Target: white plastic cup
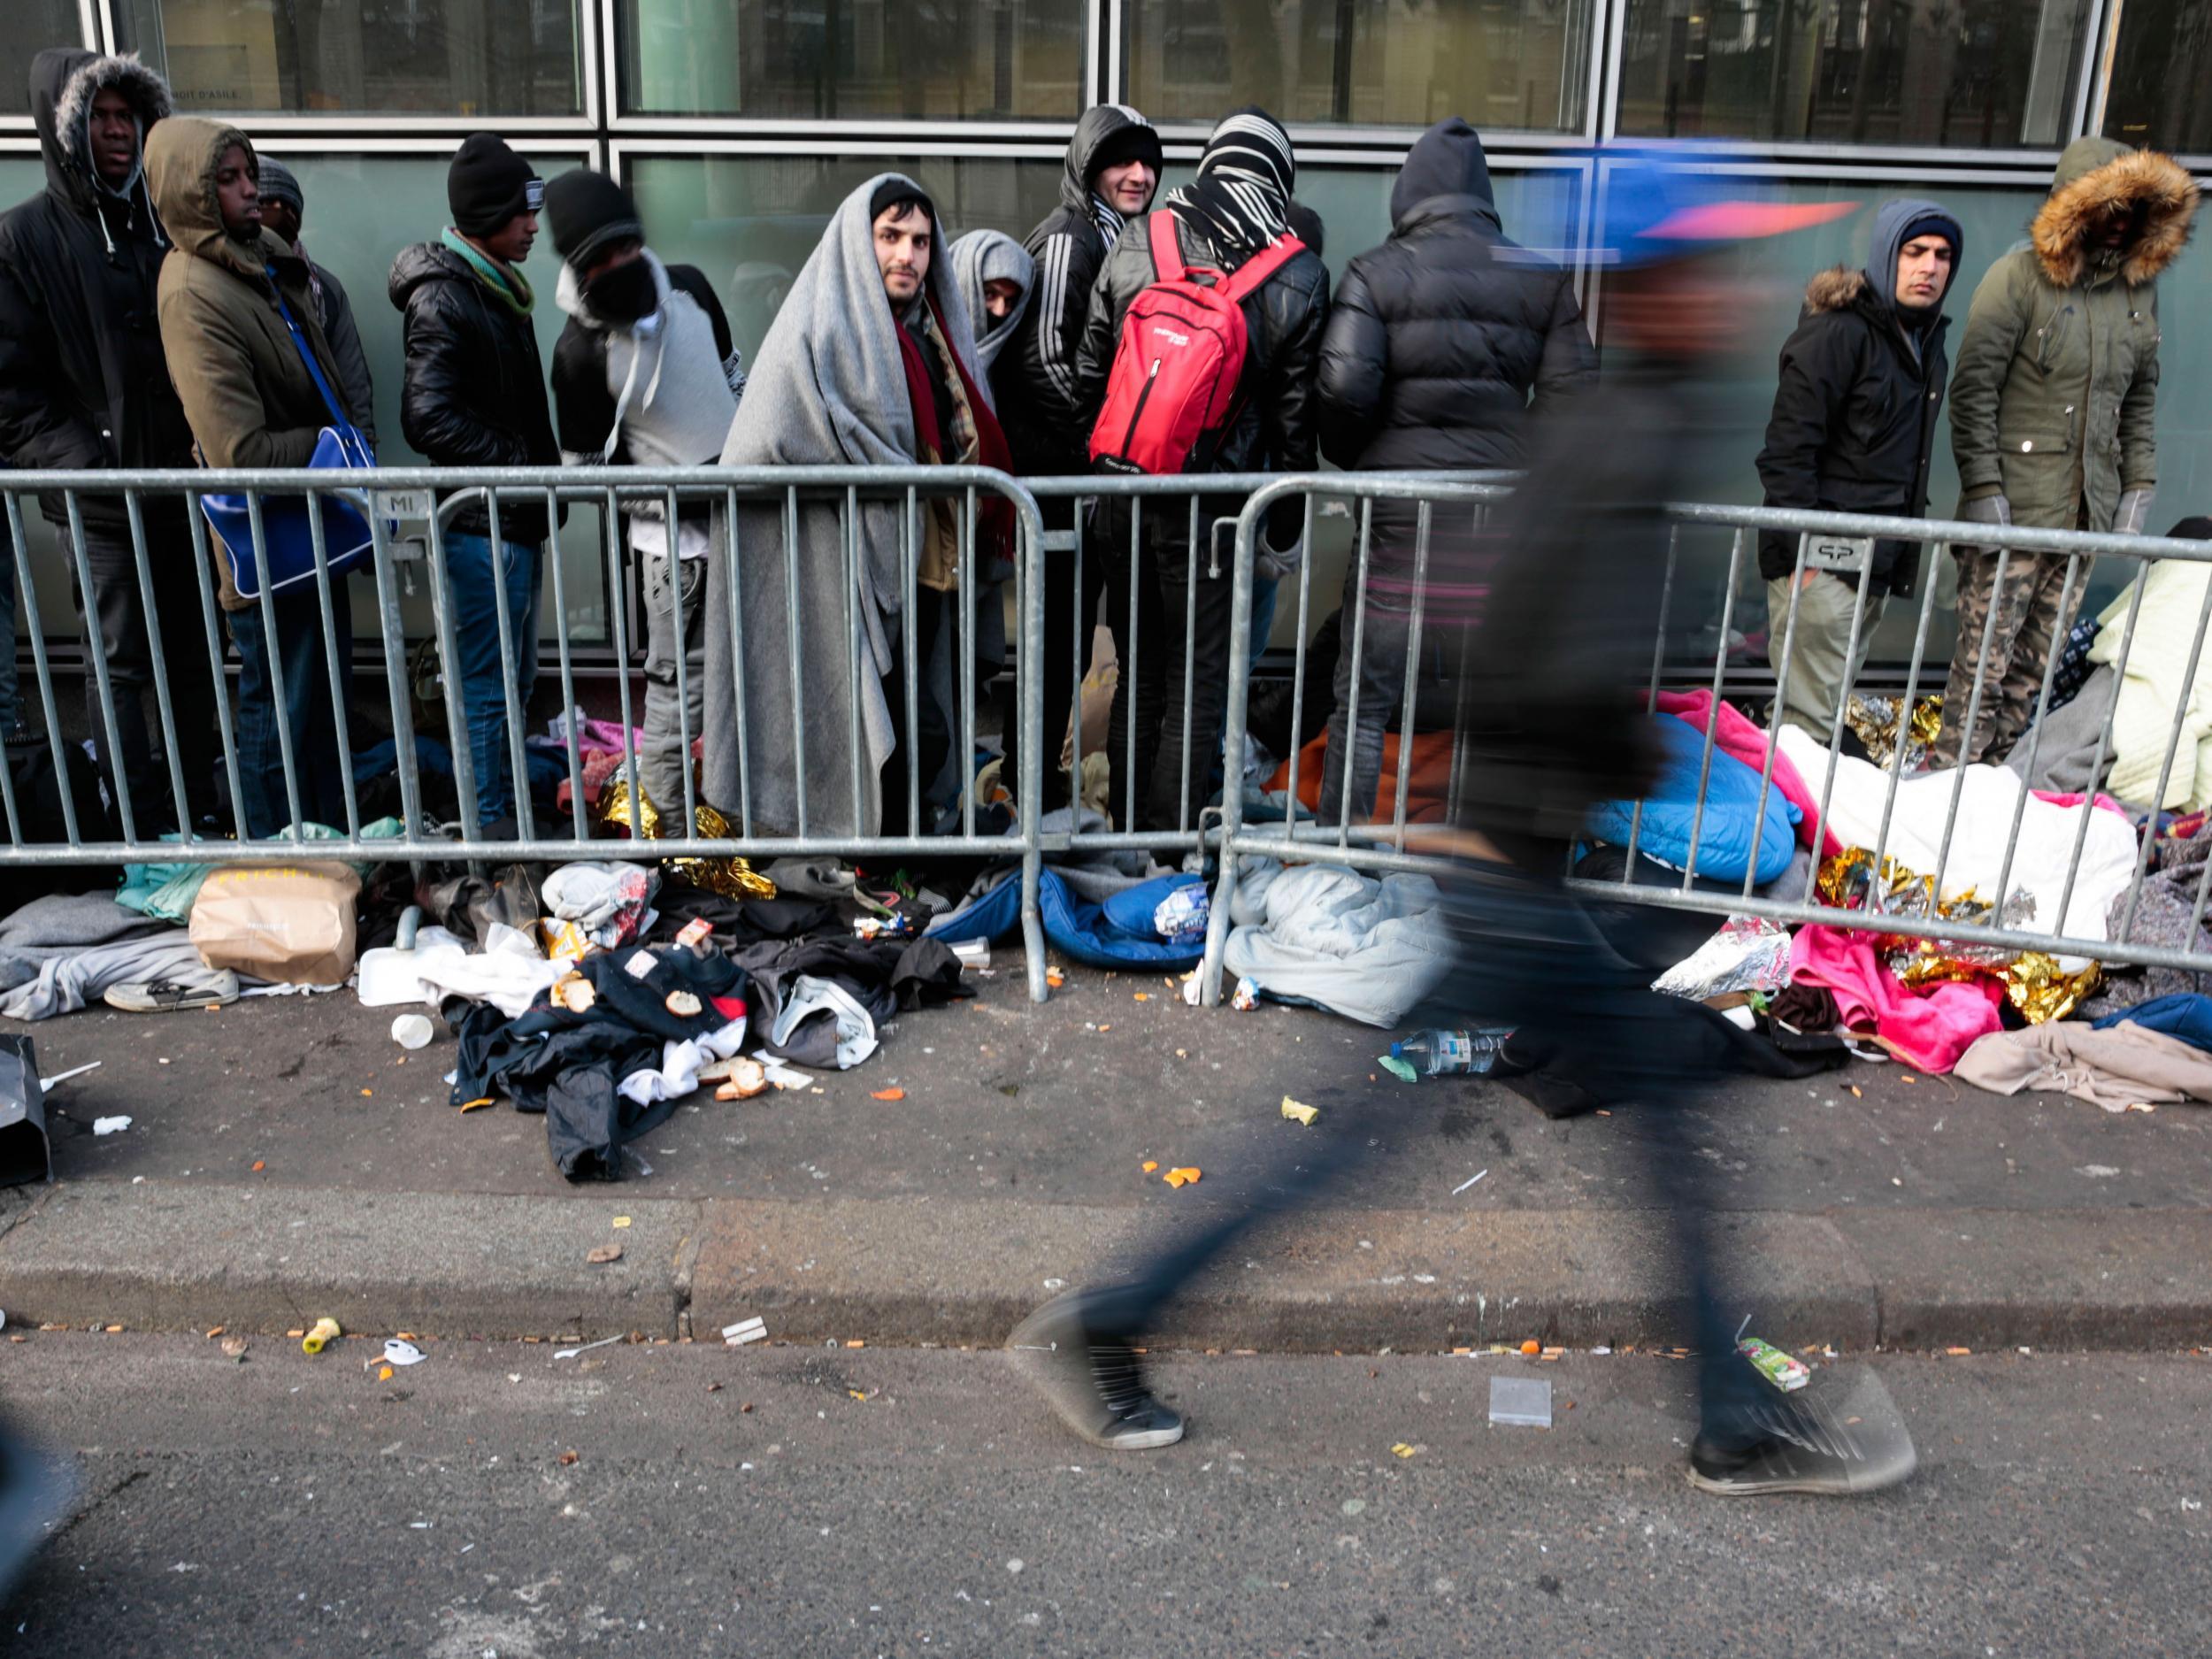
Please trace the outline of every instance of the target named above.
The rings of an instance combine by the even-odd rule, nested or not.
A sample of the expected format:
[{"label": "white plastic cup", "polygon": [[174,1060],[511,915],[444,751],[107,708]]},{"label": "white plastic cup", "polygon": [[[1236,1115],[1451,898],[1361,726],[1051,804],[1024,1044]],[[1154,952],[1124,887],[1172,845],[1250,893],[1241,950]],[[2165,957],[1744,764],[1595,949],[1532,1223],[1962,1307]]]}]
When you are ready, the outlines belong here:
[{"label": "white plastic cup", "polygon": [[434,1037],[434,1027],[428,1017],[419,1013],[404,1013],[396,1018],[391,1027],[391,1038],[406,1050],[419,1050],[426,1047]]}]

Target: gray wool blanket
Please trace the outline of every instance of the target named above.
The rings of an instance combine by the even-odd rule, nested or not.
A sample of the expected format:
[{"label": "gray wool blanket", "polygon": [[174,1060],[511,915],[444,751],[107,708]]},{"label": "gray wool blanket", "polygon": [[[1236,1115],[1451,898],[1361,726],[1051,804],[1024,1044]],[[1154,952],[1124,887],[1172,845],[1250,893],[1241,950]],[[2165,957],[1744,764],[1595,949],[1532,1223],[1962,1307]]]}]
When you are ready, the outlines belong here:
[{"label": "gray wool blanket", "polygon": [[[718,715],[740,710],[755,833],[797,831],[802,772],[808,834],[876,834],[882,819],[879,772],[898,740],[881,681],[896,664],[906,580],[900,502],[863,500],[856,511],[850,576],[843,528],[843,491],[802,495],[796,515],[795,588],[780,496],[739,504],[733,527],[717,519],[708,587],[703,795],[735,821],[741,804],[739,724]],[[728,465],[913,465],[918,440],[893,317],[873,251],[868,203],[885,174],[862,184],[842,202],[796,280],[758,352],[721,458]],[[940,218],[926,286],[953,349],[972,368],[976,359],[972,327],[956,281]],[[795,602],[799,620],[795,655],[787,615]],[[738,640],[726,625],[735,580]],[[737,641],[743,648],[742,687],[737,669]]]}]

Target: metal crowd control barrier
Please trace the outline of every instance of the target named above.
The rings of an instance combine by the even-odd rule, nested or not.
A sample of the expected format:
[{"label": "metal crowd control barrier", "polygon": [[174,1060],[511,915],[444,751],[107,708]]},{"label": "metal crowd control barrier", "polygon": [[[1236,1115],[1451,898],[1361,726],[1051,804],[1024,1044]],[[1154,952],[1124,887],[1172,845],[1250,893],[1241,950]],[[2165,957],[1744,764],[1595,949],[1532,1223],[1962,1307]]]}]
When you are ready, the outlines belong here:
[{"label": "metal crowd control barrier", "polygon": [[[2164,560],[2212,566],[2212,544],[2191,541],[1816,512],[1679,504],[1663,510],[1671,527],[1646,694],[1654,708],[1661,690],[1689,685],[1710,693],[1703,719],[1686,859],[1663,885],[1638,876],[1644,807],[1632,809],[1623,872],[1617,879],[1567,879],[1566,886],[1592,898],[1847,928],[2115,963],[2212,972],[2212,954],[2196,949],[2212,890],[2212,861],[2194,879],[2190,919],[2178,945],[2136,937],[2159,814],[2169,788],[2212,617],[2212,570],[2206,571],[2177,695],[2159,705],[2164,736],[2149,802],[2130,804],[2139,832],[2131,875],[2099,940],[2065,932],[2095,805],[2078,812],[2055,905],[2037,894],[2037,926],[1833,908],[1815,902],[1820,859],[1807,860],[1804,873],[1759,886],[1755,861],[1724,889],[1698,872],[1739,593],[1762,529],[1796,540],[1787,612],[1768,621],[1782,640],[1772,678],[1778,705],[1797,652],[1799,605],[1808,572],[1837,574],[1855,594],[1844,660],[1856,662],[1869,622],[1878,538],[1931,546],[1937,559],[1955,546],[1993,555],[1995,586],[2024,558],[2063,558],[2058,617],[2070,620],[2097,557],[2126,561],[2131,582],[2110,666],[2125,681],[2150,571]],[[1240,791],[1224,794],[1220,868],[1202,978],[1205,1001],[1217,1000],[1240,855],[1340,864],[1365,871],[1450,872],[1450,858],[1421,849],[1419,827],[1408,822],[1409,763],[1402,742],[1394,809],[1373,822],[1352,824],[1349,764],[1333,826],[1299,821],[1294,750],[1289,808],[1279,823],[1248,824]],[[1269,507],[1287,496],[1318,496],[1417,499],[1420,515],[1399,729],[1409,739],[1415,730],[1414,670],[1430,599],[1427,543],[1432,511],[1440,503],[1496,500],[1497,486],[1418,484],[1379,474],[1272,479],[1250,496],[1236,525],[1235,599],[1225,742],[1236,754],[1248,731],[1252,577],[1258,528]],[[1915,706],[1925,692],[1942,690],[1949,663],[1926,663],[1938,584],[1932,571],[1923,578],[1904,690],[1897,700],[1878,826],[1867,849],[1878,873],[1890,854]],[[1725,533],[1729,549],[1719,587],[1717,641],[1709,664],[1670,656],[1670,613],[1697,583],[1682,541],[1701,528]],[[1824,845],[1846,733],[1847,680],[1829,717],[1819,776],[1803,779],[1815,801],[1809,841]],[[1947,895],[1966,773],[1951,768],[1941,833],[1932,869],[1911,871]],[[2062,626],[2037,669],[2041,682],[2021,748],[2032,780],[2051,709]],[[1976,896],[1999,911],[2011,895],[2020,832],[2031,790],[2016,790],[1995,888]],[[1347,728],[1356,723],[1366,576],[1363,556],[1349,646],[1354,665]],[[2103,713],[2087,775],[2095,784],[2113,756],[2117,697]],[[1452,723],[1451,799],[1461,793],[1466,710],[1463,685]],[[1763,741],[1755,825],[1764,822],[1780,741]],[[1310,580],[1310,558],[1303,572],[1294,710],[1306,695],[1304,589]],[[1985,666],[1977,675],[1963,719],[1970,732],[1992,687]],[[1993,605],[1974,645],[1977,665],[1987,664],[1999,641]]]},{"label": "metal crowd control barrier", "polygon": [[[260,840],[250,833],[239,733],[226,691],[212,540],[198,504],[204,494],[247,492],[257,564],[265,569],[265,502],[339,495],[365,508],[400,491],[458,492],[488,509],[489,541],[499,545],[499,513],[534,508],[553,523],[560,503],[595,503],[604,513],[612,584],[633,555],[619,526],[626,503],[656,504],[672,526],[685,503],[701,503],[737,539],[740,503],[780,503],[783,566],[795,598],[787,618],[787,661],[769,664],[743,661],[741,559],[730,558],[725,613],[704,623],[728,628],[735,657],[739,786],[730,836],[697,835],[687,649],[674,651],[678,737],[686,778],[680,831],[651,842],[653,858],[830,855],[858,858],[949,854],[1021,856],[1028,988],[1039,1001],[1046,995],[1042,929],[1037,905],[1041,757],[1033,742],[1023,751],[1016,833],[981,833],[972,789],[977,691],[974,654],[978,510],[995,496],[1013,513],[1021,710],[1038,709],[1042,611],[1028,572],[1040,532],[1036,503],[1001,472],[970,467],[384,469],[373,473],[271,470],[4,473],[0,479],[65,833],[59,844],[26,839],[11,766],[0,766],[0,802],[10,833],[0,867],[151,860],[226,864],[363,859],[425,862],[554,861],[620,852],[618,843],[591,840],[574,720],[565,746],[572,820],[565,832],[535,825],[530,810],[519,657],[526,648],[503,581],[493,581],[509,766],[519,818],[515,835],[492,840],[478,824],[480,787],[461,699],[460,646],[448,580],[450,502],[431,517],[428,543],[439,653],[459,811],[457,825],[433,826],[423,808],[391,525],[371,511],[372,556],[403,834],[365,841],[354,779],[349,641],[338,620],[350,607],[325,543],[321,513],[311,511],[315,615],[301,615],[301,598],[263,591],[255,608],[270,643],[316,626],[334,730],[332,755],[296,754],[288,720],[275,719],[283,826]],[[79,800],[37,599],[23,501],[43,491],[60,496],[79,591],[92,593],[82,501],[121,497],[148,626],[149,664],[174,803],[192,801],[180,761],[167,647],[191,621],[160,611],[146,520],[149,503],[181,498],[188,530],[162,529],[162,558],[191,557],[235,839],[161,841],[152,803],[133,800],[116,687],[101,650],[89,653],[116,832],[107,833],[100,802]],[[810,823],[806,797],[809,689],[825,673],[843,676],[855,809],[875,787],[863,773],[861,679],[868,664],[860,519],[864,507],[896,510],[902,593],[915,593],[925,511],[945,502],[953,511],[964,642],[954,671],[964,804],[957,833],[924,834],[919,768],[908,765],[907,833],[871,833]],[[756,823],[743,702],[748,672],[790,675],[796,823]],[[842,566],[841,653],[825,663],[805,646],[796,600],[800,520],[833,513]],[[319,762],[337,771],[344,821],[329,840],[307,837],[302,793]],[[577,709],[569,602],[560,558],[548,556],[563,708]],[[612,606],[626,780],[639,799],[626,641],[620,605]],[[921,692],[912,673],[893,726],[910,757],[918,753]],[[275,709],[288,708],[287,650],[266,650]],[[687,640],[682,581],[668,583],[673,641]],[[905,662],[915,660],[915,606],[903,604]],[[266,800],[278,778],[251,779]]]}]

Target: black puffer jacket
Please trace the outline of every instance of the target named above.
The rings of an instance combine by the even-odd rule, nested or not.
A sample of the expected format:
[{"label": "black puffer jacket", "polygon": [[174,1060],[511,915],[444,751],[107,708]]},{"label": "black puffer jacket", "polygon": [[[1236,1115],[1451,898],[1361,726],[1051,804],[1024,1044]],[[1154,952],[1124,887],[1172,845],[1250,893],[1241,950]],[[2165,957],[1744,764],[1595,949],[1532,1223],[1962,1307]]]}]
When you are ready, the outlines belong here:
[{"label": "black puffer jacket", "polygon": [[[1216,448],[1210,471],[1219,472],[1256,471],[1305,472],[1318,465],[1315,383],[1328,303],[1328,275],[1318,256],[1302,249],[1242,302],[1248,331],[1239,413]],[[1102,405],[1125,314],[1138,296],[1159,278],[1151,250],[1149,218],[1130,221],[1103,264],[1094,288],[1079,363],[1079,382],[1086,409]],[[1223,268],[1207,236],[1179,223],[1179,245],[1187,267]]]},{"label": "black puffer jacket", "polygon": [[[1838,267],[1817,274],[1809,285],[1801,320],[1781,350],[1779,385],[1757,466],[1768,506],[1919,517],[1925,508],[1931,453],[1947,376],[1944,339],[1948,319],[1939,315],[1922,331],[1917,355],[1891,303],[1859,272]],[[1916,585],[1920,558],[1918,545],[1886,539],[1875,543],[1869,593],[1911,595]],[[1767,531],[1760,535],[1760,572],[1770,581],[1789,576],[1795,566],[1798,536]],[[1895,269],[1894,247],[1878,264]]]},{"label": "black puffer jacket", "polygon": [[1025,244],[1035,265],[1033,295],[1010,349],[1001,349],[992,383],[1017,473],[1031,476],[1079,475],[1089,472],[1088,434],[1098,404],[1083,403],[1078,386],[1078,364],[1094,283],[1110,250],[1108,226],[1119,234],[1119,216],[1094,199],[1090,186],[1106,141],[1133,127],[1148,128],[1149,123],[1126,105],[1102,104],[1084,111],[1066,151],[1060,205],[1034,228]]},{"label": "black puffer jacket", "polygon": [[[449,466],[558,466],[561,457],[550,416],[545,380],[533,320],[498,301],[465,258],[440,243],[420,243],[403,250],[392,265],[388,289],[392,303],[404,314],[405,366],[402,402],[403,427],[407,442],[434,465]],[[543,508],[502,497],[499,528],[503,540],[530,544],[549,534]],[[489,511],[475,505],[456,512],[448,527],[461,534],[488,534]]]},{"label": "black puffer jacket", "polygon": [[1366,470],[1515,469],[1525,463],[1532,425],[1565,397],[1595,384],[1596,358],[1568,274],[1551,262],[1524,252],[1502,235],[1481,140],[1465,122],[1455,117],[1431,127],[1413,146],[1392,193],[1393,234],[1383,245],[1353,259],[1339,288],[1324,341],[1319,389],[1323,450],[1340,466]]},{"label": "black puffer jacket", "polygon": [[[47,190],[0,218],[0,458],[17,470],[193,466],[191,434],[165,365],[156,308],[157,279],[167,248],[141,173],[119,194],[95,184],[86,121],[96,93],[112,88],[130,100],[144,129],[171,113],[169,88],[157,74],[133,59],[59,48],[38,53],[30,68],[33,110],[48,179]],[[120,498],[86,496],[80,502],[88,526],[118,530],[128,523]],[[184,523],[181,501],[147,500],[149,519]],[[41,498],[46,516],[58,523],[66,518],[64,500],[57,495]]]}]

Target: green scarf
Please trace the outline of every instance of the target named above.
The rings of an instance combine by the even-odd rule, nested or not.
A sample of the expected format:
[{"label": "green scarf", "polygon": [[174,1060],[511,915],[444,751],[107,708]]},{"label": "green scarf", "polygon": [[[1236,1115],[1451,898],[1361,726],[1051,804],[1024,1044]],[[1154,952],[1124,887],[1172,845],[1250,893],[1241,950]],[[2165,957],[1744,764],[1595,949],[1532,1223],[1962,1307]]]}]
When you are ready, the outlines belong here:
[{"label": "green scarf", "polygon": [[518,315],[528,316],[531,312],[535,300],[528,282],[518,271],[484,254],[453,228],[448,227],[442,234],[442,245],[460,255],[499,298]]}]

